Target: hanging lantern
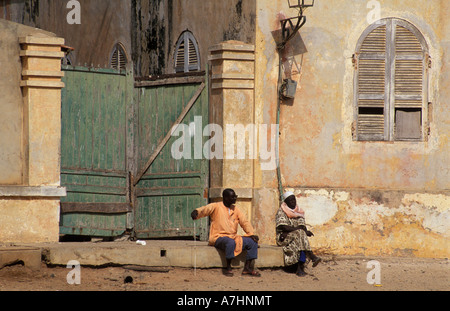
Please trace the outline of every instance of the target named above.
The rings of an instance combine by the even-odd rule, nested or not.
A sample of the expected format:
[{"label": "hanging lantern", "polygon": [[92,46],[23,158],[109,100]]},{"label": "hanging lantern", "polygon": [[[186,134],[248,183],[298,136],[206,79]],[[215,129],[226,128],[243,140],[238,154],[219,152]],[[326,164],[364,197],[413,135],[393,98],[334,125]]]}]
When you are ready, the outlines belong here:
[{"label": "hanging lantern", "polygon": [[314,6],[314,1],[316,0],[288,0],[289,7],[292,8],[305,8]]}]

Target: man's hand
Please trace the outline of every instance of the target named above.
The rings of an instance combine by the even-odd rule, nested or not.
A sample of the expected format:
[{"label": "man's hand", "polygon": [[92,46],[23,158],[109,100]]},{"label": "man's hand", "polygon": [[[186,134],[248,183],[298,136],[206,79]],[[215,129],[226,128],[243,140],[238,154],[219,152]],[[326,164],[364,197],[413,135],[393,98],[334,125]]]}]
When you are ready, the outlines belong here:
[{"label": "man's hand", "polygon": [[191,214],[192,219],[195,220],[198,218],[198,211],[197,210],[193,210]]},{"label": "man's hand", "polygon": [[252,238],[253,241],[257,243],[258,243],[259,239],[260,238],[256,235],[253,235],[249,237]]}]

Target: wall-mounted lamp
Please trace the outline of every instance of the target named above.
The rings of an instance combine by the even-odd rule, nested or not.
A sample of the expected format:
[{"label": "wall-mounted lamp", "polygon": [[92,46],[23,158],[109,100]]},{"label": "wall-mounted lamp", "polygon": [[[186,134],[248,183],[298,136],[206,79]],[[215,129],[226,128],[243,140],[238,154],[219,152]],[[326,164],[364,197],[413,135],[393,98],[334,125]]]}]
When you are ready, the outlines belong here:
[{"label": "wall-mounted lamp", "polygon": [[285,19],[281,20],[282,39],[282,43],[278,45],[278,49],[282,49],[286,44],[298,31],[306,22],[306,16],[304,16],[303,12],[305,8],[314,6],[314,0],[288,0],[288,4],[290,8],[297,8],[299,11],[298,16]]},{"label": "wall-mounted lamp", "polygon": [[303,8],[310,7],[314,6],[314,0],[288,0],[289,7],[292,8]]}]

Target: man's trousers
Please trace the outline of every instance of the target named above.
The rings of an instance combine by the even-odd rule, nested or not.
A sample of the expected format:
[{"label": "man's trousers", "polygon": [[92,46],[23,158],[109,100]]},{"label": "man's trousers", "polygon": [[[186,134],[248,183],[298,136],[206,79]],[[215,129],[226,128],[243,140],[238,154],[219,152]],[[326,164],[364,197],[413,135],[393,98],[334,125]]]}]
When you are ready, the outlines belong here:
[{"label": "man's trousers", "polygon": [[[236,243],[233,239],[226,237],[219,237],[216,241],[214,246],[218,249],[225,251],[225,255],[226,259],[231,259],[235,258],[234,253],[236,247]],[[253,240],[252,238],[248,237],[243,237],[243,251],[245,250],[247,251],[246,260],[250,260],[257,259],[258,243]]]}]

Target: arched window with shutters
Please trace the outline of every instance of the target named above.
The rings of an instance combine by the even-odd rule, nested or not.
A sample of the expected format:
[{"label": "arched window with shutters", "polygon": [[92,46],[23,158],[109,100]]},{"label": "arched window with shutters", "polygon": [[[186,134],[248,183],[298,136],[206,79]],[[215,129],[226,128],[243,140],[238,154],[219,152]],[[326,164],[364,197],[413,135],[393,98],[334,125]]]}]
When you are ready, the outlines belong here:
[{"label": "arched window with shutters", "polygon": [[362,35],[357,45],[355,56],[355,66],[356,70],[355,79],[355,139],[361,141],[422,141],[425,136],[424,126],[426,122],[424,110],[428,102],[428,71],[430,58],[428,52],[428,46],[423,36],[417,28],[407,21],[394,18],[387,18],[379,21],[368,27]]},{"label": "arched window with shutters", "polygon": [[193,34],[189,31],[184,31],[180,36],[178,40],[176,45],[174,57],[175,71],[176,73],[183,72],[200,71],[200,61],[199,50],[197,42]]},{"label": "arched window with shutters", "polygon": [[122,43],[119,43],[115,44],[110,56],[110,60],[109,64],[110,68],[118,70],[124,70],[126,69],[126,65],[128,62],[128,57],[125,48]]}]

